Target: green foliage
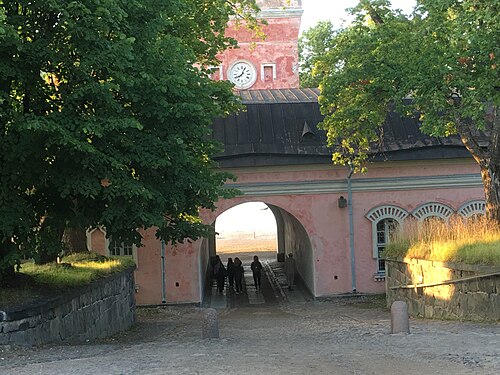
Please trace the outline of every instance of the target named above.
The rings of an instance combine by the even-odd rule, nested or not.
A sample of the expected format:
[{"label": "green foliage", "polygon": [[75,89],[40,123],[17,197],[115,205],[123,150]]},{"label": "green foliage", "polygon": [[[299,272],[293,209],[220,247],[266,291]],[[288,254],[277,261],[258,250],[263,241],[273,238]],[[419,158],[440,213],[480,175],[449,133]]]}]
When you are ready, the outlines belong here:
[{"label": "green foliage", "polygon": [[[322,111],[326,116],[321,126],[327,131],[329,144],[334,148],[333,161],[340,164],[351,164],[358,170],[363,170],[368,154],[383,136],[380,128],[389,110],[396,110],[405,115],[420,115],[421,131],[434,137],[458,134],[482,170],[488,215],[500,223],[500,115],[499,110],[500,100],[498,59],[500,55],[500,14],[497,1],[481,0],[420,0],[410,18],[391,8],[387,0],[362,0],[352,11],[356,18],[351,25],[329,36],[322,24],[307,32],[308,44],[303,50],[314,50],[313,59],[303,58],[303,64],[315,64],[303,71],[310,75],[307,82],[319,82],[321,93],[319,100]],[[489,135],[489,143],[486,147],[481,139]],[[316,46],[324,46],[325,53],[320,53]],[[482,134],[477,130],[485,130],[487,134]]]},{"label": "green foliage", "polygon": [[[159,227],[158,235],[167,241],[181,241],[186,237],[196,238],[209,229],[200,223],[198,215],[201,208],[214,209],[214,201],[231,193],[222,186],[229,175],[217,171],[211,156],[218,151],[218,145],[211,140],[209,126],[214,117],[228,114],[240,108],[228,82],[211,81],[205,65],[215,64],[217,53],[237,43],[223,35],[229,17],[238,16],[252,27],[258,26],[251,12],[256,9],[254,0],[231,2],[223,0],[186,1],[182,0],[157,1],[151,0],[46,0],[22,1],[0,0],[0,205],[0,246],[16,245],[18,259],[22,248],[27,251],[50,236],[42,236],[46,232],[62,237],[65,228],[87,228],[104,224],[108,235],[118,240],[139,245],[140,239],[137,228]],[[13,263],[2,256],[0,268]]]},{"label": "green foliage", "polygon": [[300,59],[299,64],[299,71],[301,86],[308,88],[318,88],[322,76],[322,72],[318,71],[320,64],[317,64],[322,56],[327,52],[332,45],[332,40],[335,35],[334,27],[331,21],[321,21],[315,26],[303,32],[299,38],[299,42],[298,46]]}]

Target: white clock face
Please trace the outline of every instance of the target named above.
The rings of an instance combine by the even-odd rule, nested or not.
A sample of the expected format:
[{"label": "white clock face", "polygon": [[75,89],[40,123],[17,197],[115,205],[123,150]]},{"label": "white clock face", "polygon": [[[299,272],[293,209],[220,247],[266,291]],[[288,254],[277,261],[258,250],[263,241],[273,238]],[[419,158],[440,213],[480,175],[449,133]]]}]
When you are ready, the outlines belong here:
[{"label": "white clock face", "polygon": [[234,83],[236,87],[242,89],[251,87],[254,83],[256,79],[256,72],[254,66],[247,62],[236,62],[232,67],[229,73],[229,78],[232,83]]}]

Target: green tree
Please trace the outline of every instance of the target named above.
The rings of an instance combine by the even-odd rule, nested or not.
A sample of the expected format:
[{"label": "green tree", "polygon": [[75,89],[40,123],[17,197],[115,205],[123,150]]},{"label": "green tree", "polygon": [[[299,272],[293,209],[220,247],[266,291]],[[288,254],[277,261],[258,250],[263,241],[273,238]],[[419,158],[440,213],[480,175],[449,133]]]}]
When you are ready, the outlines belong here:
[{"label": "green tree", "polygon": [[317,25],[303,32],[299,39],[298,49],[300,58],[299,61],[299,69],[300,83],[302,87],[311,88],[318,88],[323,74],[318,71],[319,65],[316,68],[316,63],[327,53],[332,45],[332,41],[335,35],[335,30],[331,21],[320,21]]},{"label": "green tree", "polygon": [[356,18],[351,25],[334,33],[328,43],[328,49],[315,60],[314,72],[320,83],[321,94],[319,100],[325,118],[321,126],[327,131],[329,143],[335,148],[334,163],[351,164],[358,170],[363,169],[370,147],[380,136],[380,128],[389,110],[394,109],[406,115],[420,114],[422,132],[434,136],[460,135],[464,145],[479,165],[484,185],[487,216],[500,223],[500,125],[499,112],[500,98],[498,66],[500,31],[500,2],[488,0],[419,0],[411,18],[391,9],[388,0],[362,0],[351,11]]},{"label": "green tree", "polygon": [[107,234],[117,240],[139,245],[141,238],[136,228],[158,227],[157,235],[164,240],[176,242],[205,234],[208,229],[199,219],[200,208],[212,209],[217,198],[231,193],[222,187],[229,175],[219,172],[211,158],[219,147],[210,140],[209,127],[214,117],[226,115],[239,107],[228,82],[211,81],[206,66],[217,63],[216,54],[237,42],[225,37],[224,32],[229,18],[237,17],[253,28],[258,27],[252,12],[257,9],[253,0],[228,1],[224,0],[172,0],[166,1],[144,0],[0,0],[0,262],[8,270],[23,251],[38,252],[39,259],[47,260],[47,247],[55,254],[65,235],[73,251],[85,249],[85,229],[99,225],[106,226]]}]

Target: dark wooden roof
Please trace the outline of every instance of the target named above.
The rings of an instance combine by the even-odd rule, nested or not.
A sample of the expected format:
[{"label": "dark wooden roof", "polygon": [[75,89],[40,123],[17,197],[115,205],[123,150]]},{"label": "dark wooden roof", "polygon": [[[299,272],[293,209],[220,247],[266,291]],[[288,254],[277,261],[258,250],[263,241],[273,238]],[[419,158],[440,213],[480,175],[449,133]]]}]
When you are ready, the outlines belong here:
[{"label": "dark wooden roof", "polygon": [[[326,133],[316,127],[323,118],[320,112],[317,98],[319,93],[318,89],[281,89],[279,90],[248,90],[238,92],[247,110],[226,118],[217,118],[213,124],[213,138],[224,144],[224,152],[216,157],[221,167],[234,167],[268,165],[308,164],[313,163],[330,163],[332,151],[326,146]],[[419,129],[420,123],[414,118],[403,117],[396,113],[389,113],[383,128],[383,136],[380,144],[374,147],[372,154],[373,159],[402,160],[419,160],[445,158],[471,157],[463,146],[458,136],[444,137],[432,137],[422,134]]]}]

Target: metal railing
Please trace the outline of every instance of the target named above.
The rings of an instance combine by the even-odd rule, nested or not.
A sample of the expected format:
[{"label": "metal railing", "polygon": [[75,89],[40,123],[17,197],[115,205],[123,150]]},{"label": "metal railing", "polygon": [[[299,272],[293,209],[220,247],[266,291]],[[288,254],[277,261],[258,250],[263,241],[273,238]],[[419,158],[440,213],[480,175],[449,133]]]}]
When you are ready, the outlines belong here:
[{"label": "metal railing", "polygon": [[420,284],[414,284],[395,286],[388,288],[392,290],[401,289],[412,289],[430,287],[452,284],[461,282],[479,279],[495,276],[500,276],[500,271],[490,273],[471,276],[464,277],[456,279],[447,280],[439,282],[434,283]]}]

